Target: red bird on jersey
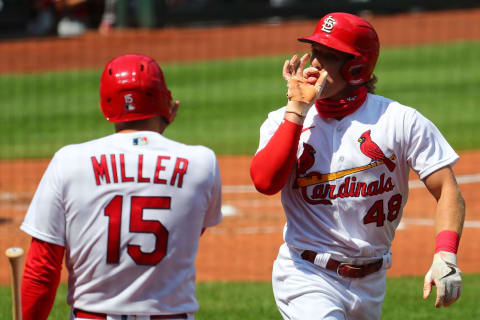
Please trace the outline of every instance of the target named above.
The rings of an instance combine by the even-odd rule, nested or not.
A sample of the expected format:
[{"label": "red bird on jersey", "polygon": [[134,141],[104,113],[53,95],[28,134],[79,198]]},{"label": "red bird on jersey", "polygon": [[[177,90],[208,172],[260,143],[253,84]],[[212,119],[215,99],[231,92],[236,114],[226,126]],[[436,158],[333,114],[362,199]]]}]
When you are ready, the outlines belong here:
[{"label": "red bird on jersey", "polygon": [[364,132],[358,140],[360,143],[360,150],[367,156],[371,158],[372,162],[377,161],[382,161],[387,167],[390,172],[394,170],[396,165],[388,158],[387,158],[383,152],[379,147],[371,138],[370,134],[372,130],[367,130],[369,131]]},{"label": "red bird on jersey", "polygon": [[303,151],[300,157],[297,162],[297,176],[304,175],[307,171],[309,169],[312,167],[315,161],[315,156],[314,156],[316,152],[312,146],[306,143],[303,143]]}]

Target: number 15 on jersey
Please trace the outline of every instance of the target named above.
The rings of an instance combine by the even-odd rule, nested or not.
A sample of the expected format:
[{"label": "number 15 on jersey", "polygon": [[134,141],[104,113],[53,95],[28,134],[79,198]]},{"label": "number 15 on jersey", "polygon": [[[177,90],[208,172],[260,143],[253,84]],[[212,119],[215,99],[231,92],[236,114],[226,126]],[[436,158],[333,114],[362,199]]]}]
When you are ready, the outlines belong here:
[{"label": "number 15 on jersey", "polygon": [[[154,209],[169,210],[171,205],[171,197],[154,197],[130,196],[131,203],[129,215],[129,232],[134,233],[152,233],[155,237],[155,244],[153,252],[143,252],[140,245],[127,244],[127,254],[139,265],[156,265],[165,257],[168,244],[168,231],[162,223],[156,220],[147,220],[143,219],[143,209]],[[123,210],[123,196],[117,194],[108,204],[105,208],[104,215],[109,218],[108,229],[107,252],[107,263],[112,264],[119,263],[121,252],[121,226]]]}]

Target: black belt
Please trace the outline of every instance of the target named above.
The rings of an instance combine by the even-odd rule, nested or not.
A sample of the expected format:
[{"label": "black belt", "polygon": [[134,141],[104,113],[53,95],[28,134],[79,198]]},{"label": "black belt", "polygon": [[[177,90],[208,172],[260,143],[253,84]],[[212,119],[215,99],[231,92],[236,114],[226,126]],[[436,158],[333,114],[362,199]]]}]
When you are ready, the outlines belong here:
[{"label": "black belt", "polygon": [[[339,275],[343,277],[352,278],[361,278],[373,273],[381,269],[383,263],[383,259],[380,259],[371,263],[363,265],[353,265],[341,262],[333,259],[329,259],[325,267],[326,269],[334,271]],[[317,253],[310,250],[306,250],[301,253],[301,258],[314,264]]]},{"label": "black belt", "polygon": [[[73,312],[75,317],[90,319],[107,319],[107,314],[101,313],[90,312],[74,308]],[[150,319],[187,319],[188,317],[186,313],[181,313],[183,314],[160,315],[150,315]]]}]

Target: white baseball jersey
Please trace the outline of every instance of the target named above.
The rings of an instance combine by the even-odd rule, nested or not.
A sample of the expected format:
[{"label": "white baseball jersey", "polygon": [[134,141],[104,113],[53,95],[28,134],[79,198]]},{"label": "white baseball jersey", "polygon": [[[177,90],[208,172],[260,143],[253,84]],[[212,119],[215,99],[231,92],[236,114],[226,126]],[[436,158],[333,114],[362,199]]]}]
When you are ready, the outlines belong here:
[{"label": "white baseball jersey", "polygon": [[[321,118],[314,107],[310,109],[305,119],[297,153],[298,169],[293,170],[282,191],[282,202],[287,220],[284,230],[284,240],[289,246],[330,254],[338,259],[346,258],[379,257],[388,252],[408,197],[408,175],[410,167],[422,178],[445,166],[454,164],[458,160],[458,156],[433,124],[414,109],[377,95],[368,94],[366,102],[355,112],[339,120]],[[261,128],[259,151],[265,146],[283,120],[285,107],[270,113]]]},{"label": "white baseball jersey", "polygon": [[21,229],[36,238],[66,247],[66,264],[69,274],[69,286],[67,302],[73,307],[94,312],[138,315],[188,313],[198,311],[198,306],[195,295],[195,269],[194,262],[202,229],[217,224],[221,221],[221,184],[218,165],[214,152],[204,146],[190,146],[170,140],[155,132],[142,131],[133,133],[119,133],[81,144],[66,146],[56,153],[43,176],[29,208]]}]

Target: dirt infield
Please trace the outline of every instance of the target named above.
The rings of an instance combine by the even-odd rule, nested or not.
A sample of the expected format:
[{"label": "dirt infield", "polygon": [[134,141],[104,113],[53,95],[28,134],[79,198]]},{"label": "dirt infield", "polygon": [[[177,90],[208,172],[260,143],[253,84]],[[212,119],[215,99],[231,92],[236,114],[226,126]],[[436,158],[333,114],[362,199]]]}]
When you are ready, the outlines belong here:
[{"label": "dirt infield", "polygon": [[[311,34],[316,21],[299,21],[280,24],[261,24],[223,28],[174,29],[147,31],[133,30],[114,33],[107,37],[91,32],[78,38],[66,39],[49,38],[37,40],[0,42],[0,73],[27,72],[79,68],[98,68],[115,55],[128,52],[140,52],[148,54],[162,62],[289,53],[306,51],[305,46],[295,41],[298,36]],[[230,213],[219,227],[209,229],[201,240],[197,261],[199,281],[230,280],[270,280],[272,262],[282,241],[282,228],[285,220],[281,209],[279,195],[269,197],[256,193],[252,188],[248,172],[250,156],[219,156],[224,190],[225,213]],[[383,46],[408,45],[415,43],[440,42],[468,39],[480,39],[480,10],[461,11],[403,15],[388,17],[368,17],[377,29]],[[435,202],[424,188],[412,188],[401,226],[397,232],[393,247],[394,265],[389,276],[423,274],[429,267],[434,245],[433,219],[435,215]],[[34,191],[49,160],[35,160],[0,161],[0,251],[12,246],[28,247],[29,238],[18,230]],[[479,186],[478,176],[480,172],[477,165],[480,161],[480,152],[464,152],[454,170],[462,179],[461,189],[467,202],[467,221],[459,252],[461,269],[465,272],[480,272],[480,251],[475,235],[480,229],[480,201],[475,193]],[[7,260],[0,258],[0,284],[8,283]]]},{"label": "dirt infield", "polygon": [[[199,255],[197,259],[198,277],[199,281],[230,280],[270,280],[272,262],[282,241],[282,228],[285,221],[280,202],[280,196],[265,196],[253,191],[248,173],[251,156],[221,156],[219,160],[224,187],[223,202],[228,212],[228,208],[235,209],[235,215],[227,216],[219,226],[209,229],[201,239]],[[393,247],[394,265],[389,272],[390,276],[423,274],[430,266],[434,243],[433,219],[435,215],[435,202],[426,189],[423,187],[411,189],[408,203],[404,211],[403,224],[397,231]],[[4,251],[8,246],[20,246],[28,249],[29,237],[18,230],[28,204],[42,173],[48,164],[48,160],[32,160],[28,161],[0,161],[0,193],[2,197],[2,204],[0,210],[0,249]],[[467,203],[467,222],[463,235],[459,253],[460,265],[463,272],[479,272],[480,251],[477,240],[477,233],[480,229],[480,202],[476,194],[480,181],[479,177],[468,180],[461,177],[474,177],[480,173],[476,166],[480,161],[480,152],[467,152],[461,154],[461,159],[454,168],[460,182],[464,180],[470,183],[461,183],[461,189]],[[0,259],[0,270],[6,270],[7,264],[6,259]],[[6,283],[8,272],[1,272],[0,283]],[[23,172],[20,180],[17,172]]]}]

